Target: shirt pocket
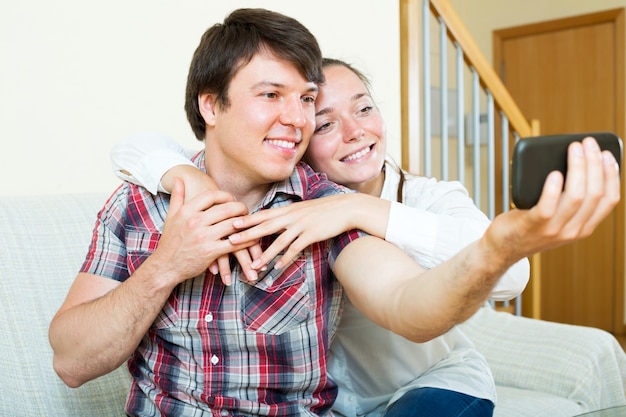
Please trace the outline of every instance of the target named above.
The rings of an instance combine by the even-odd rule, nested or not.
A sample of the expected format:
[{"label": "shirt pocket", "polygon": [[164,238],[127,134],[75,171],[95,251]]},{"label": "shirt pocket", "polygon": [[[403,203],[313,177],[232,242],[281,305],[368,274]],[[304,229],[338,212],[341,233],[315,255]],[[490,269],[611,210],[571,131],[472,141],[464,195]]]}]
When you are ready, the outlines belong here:
[{"label": "shirt pocket", "polygon": [[153,253],[157,246],[161,235],[158,233],[148,231],[126,230],[125,233],[125,240],[127,255],[127,266],[129,275],[132,275],[139,266]]},{"label": "shirt pocket", "polygon": [[[135,271],[155,250],[161,235],[157,232],[130,230],[126,230],[127,264],[128,272],[132,275]],[[159,330],[171,327],[178,322],[179,316],[177,312],[178,302],[177,290],[174,290],[153,323],[152,328]]]},{"label": "shirt pocket", "polygon": [[246,330],[267,334],[276,335],[284,333],[294,329],[307,320],[311,312],[310,299],[306,276],[306,258],[302,255],[284,269],[278,271],[268,264],[268,271],[264,276],[260,275],[258,282],[253,285],[240,282],[243,287],[242,308],[241,312],[243,324]]}]

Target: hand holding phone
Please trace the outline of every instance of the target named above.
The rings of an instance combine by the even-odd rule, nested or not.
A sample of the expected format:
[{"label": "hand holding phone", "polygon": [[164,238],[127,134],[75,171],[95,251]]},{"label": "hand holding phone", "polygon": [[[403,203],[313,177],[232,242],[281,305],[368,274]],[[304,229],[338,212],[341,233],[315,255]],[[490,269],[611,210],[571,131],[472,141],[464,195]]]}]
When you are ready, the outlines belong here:
[{"label": "hand holding phone", "polygon": [[594,137],[602,150],[609,150],[614,156],[620,167],[622,156],[622,140],[613,132],[593,132],[591,133],[583,133],[539,136],[520,139],[515,145],[513,152],[511,164],[511,191],[513,204],[520,209],[529,209],[537,203],[540,197],[546,177],[551,172],[556,170],[561,171],[565,179],[567,168],[567,152],[569,144],[575,141],[580,141],[589,136]]}]

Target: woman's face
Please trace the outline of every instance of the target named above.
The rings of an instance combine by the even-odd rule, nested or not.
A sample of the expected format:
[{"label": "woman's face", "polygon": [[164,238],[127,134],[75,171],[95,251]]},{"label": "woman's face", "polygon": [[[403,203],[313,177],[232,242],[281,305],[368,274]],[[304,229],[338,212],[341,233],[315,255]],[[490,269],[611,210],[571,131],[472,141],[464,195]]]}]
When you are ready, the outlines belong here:
[{"label": "woman's face", "polygon": [[349,69],[340,65],[333,65],[324,68],[325,82],[320,88],[316,103],[315,129],[304,158],[317,171],[326,173],[331,180],[354,189],[361,189],[364,183],[374,180],[381,176],[386,152],[385,129],[384,122],[365,85],[357,75]]}]

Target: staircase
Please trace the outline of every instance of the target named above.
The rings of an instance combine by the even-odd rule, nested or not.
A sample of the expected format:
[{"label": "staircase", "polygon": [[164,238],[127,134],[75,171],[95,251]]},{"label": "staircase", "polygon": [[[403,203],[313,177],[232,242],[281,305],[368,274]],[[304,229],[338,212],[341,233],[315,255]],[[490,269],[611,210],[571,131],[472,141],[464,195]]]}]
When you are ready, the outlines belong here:
[{"label": "staircase", "polygon": [[[433,176],[443,180],[458,180],[468,188],[475,204],[492,219],[499,213],[509,209],[509,162],[513,144],[520,138],[539,135],[539,122],[525,118],[491,65],[479,48],[448,0],[400,0],[401,34],[401,50],[402,166],[409,171],[429,177]],[[499,303],[495,308],[540,319],[541,257],[538,253],[531,258],[531,279],[527,288],[521,296],[511,302]],[[528,312],[522,312],[522,297],[530,297],[524,304],[530,307]]]}]

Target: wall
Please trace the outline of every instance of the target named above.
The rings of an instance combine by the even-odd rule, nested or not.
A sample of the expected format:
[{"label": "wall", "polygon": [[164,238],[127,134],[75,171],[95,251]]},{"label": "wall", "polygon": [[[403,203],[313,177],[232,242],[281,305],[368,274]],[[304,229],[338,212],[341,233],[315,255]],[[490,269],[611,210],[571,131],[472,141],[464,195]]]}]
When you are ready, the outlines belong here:
[{"label": "wall", "polygon": [[180,2],[161,0],[113,0],[105,2],[22,0],[1,3],[0,10],[0,133],[3,148],[0,154],[0,195],[110,191],[120,182],[111,173],[108,155],[113,144],[126,135],[145,130],[157,130],[173,136],[186,146],[199,148],[201,144],[195,140],[187,123],[183,109],[185,80],[190,58],[203,32],[212,24],[222,20],[233,9],[241,7],[266,7],[297,18],[317,36],[325,55],[345,59],[355,64],[374,79],[373,91],[387,121],[391,155],[399,159],[400,145],[398,2],[367,0],[319,0],[307,8],[306,3],[287,0],[231,0],[227,1],[187,0]]}]

